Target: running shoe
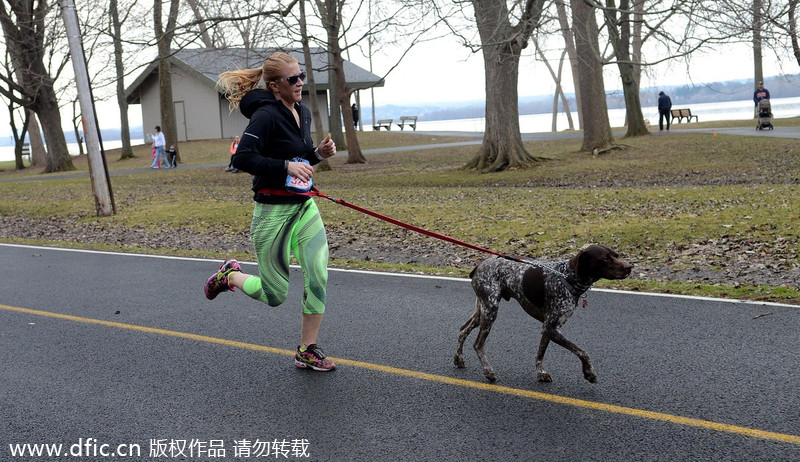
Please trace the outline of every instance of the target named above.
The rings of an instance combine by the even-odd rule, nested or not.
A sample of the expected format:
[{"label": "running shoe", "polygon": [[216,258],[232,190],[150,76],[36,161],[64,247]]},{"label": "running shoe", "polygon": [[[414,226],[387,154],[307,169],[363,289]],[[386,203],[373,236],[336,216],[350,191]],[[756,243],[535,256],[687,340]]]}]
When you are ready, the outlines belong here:
[{"label": "running shoe", "polygon": [[235,288],[229,284],[228,277],[233,272],[241,272],[241,267],[238,261],[234,259],[227,260],[220,266],[218,271],[209,278],[205,286],[205,294],[208,299],[213,300],[218,294],[230,290],[234,292]]},{"label": "running shoe", "polygon": [[297,347],[295,358],[295,366],[298,368],[309,368],[318,371],[330,371],[335,369],[336,365],[330,360],[326,358],[326,356],[320,347],[316,344],[310,344],[302,353],[300,350],[300,346]]}]

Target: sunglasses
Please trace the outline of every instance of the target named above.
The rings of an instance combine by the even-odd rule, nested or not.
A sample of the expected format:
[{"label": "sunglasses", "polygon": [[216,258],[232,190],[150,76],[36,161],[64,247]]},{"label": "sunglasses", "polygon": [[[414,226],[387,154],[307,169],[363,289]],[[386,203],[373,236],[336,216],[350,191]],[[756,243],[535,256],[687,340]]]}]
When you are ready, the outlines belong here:
[{"label": "sunglasses", "polygon": [[281,81],[285,79],[290,86],[293,86],[297,84],[298,80],[303,80],[304,82],[306,78],[306,74],[304,71],[299,74],[291,76],[284,78],[278,79],[275,81],[276,83]]}]

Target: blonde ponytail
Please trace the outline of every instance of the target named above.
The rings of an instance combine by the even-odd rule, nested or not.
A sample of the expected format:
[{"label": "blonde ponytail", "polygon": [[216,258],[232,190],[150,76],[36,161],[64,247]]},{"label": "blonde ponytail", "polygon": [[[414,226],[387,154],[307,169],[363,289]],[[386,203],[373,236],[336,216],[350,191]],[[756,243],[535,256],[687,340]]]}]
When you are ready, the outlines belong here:
[{"label": "blonde ponytail", "polygon": [[256,68],[224,72],[219,75],[217,86],[222,92],[225,98],[229,100],[229,108],[231,112],[237,109],[242,98],[246,93],[255,88],[261,79],[262,73],[262,69]]},{"label": "blonde ponytail", "polygon": [[237,109],[242,98],[245,94],[257,86],[262,79],[266,85],[283,77],[284,67],[290,64],[296,63],[297,59],[284,52],[275,52],[265,60],[262,68],[248,69],[224,72],[219,75],[217,86],[229,101],[229,108],[232,112]]}]

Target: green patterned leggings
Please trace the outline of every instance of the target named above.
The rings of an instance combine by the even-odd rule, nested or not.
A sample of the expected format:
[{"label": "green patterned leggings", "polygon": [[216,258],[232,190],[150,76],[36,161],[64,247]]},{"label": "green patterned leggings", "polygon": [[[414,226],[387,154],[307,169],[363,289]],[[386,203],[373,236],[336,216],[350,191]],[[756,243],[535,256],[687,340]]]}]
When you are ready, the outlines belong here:
[{"label": "green patterned leggings", "polygon": [[300,204],[267,204],[255,203],[251,228],[251,238],[257,255],[259,276],[252,276],[246,280],[243,290],[248,296],[274,307],[283,303],[288,295],[289,281],[289,264],[290,252],[294,255],[302,269],[305,282],[302,310],[304,314],[321,314],[325,311],[327,279],[328,247],[326,232],[315,201],[310,199]]}]

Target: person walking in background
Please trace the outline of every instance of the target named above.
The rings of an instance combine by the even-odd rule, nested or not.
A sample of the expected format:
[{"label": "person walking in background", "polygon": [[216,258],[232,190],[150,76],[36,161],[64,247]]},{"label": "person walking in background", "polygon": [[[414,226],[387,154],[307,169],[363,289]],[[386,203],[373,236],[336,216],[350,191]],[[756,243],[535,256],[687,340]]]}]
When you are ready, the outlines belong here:
[{"label": "person walking in background", "polygon": [[770,93],[768,89],[764,88],[763,81],[759,81],[756,89],[754,92],[753,99],[755,106],[755,117],[758,118],[758,106],[760,101],[765,99],[768,100],[770,99]]},{"label": "person walking in background", "polygon": [[[300,341],[295,353],[295,367],[329,372],[337,367],[316,343],[326,305],[328,250],[326,231],[316,204],[311,197],[288,192],[285,185],[296,180],[310,184],[314,171],[312,166],[336,154],[336,147],[329,134],[315,149],[311,136],[311,114],[309,108],[301,104],[305,75],[295,58],[284,52],[275,52],[268,57],[261,68],[231,71],[220,74],[219,85],[230,102],[231,111],[237,108],[250,120],[233,157],[233,166],[253,175],[254,209],[251,225],[251,236],[258,262],[258,275],[245,274],[237,260],[227,259],[206,282],[205,295],[211,300],[224,291],[239,289],[248,296],[272,307],[283,304],[288,294],[290,253],[294,256],[301,266],[305,283],[301,306],[302,311]],[[260,82],[267,84],[265,89],[255,88]]]},{"label": "person walking in background", "polygon": [[155,158],[153,162],[150,167],[153,168],[160,168],[159,163],[162,157],[164,161],[164,167],[167,168],[169,167],[169,162],[166,155],[165,150],[165,144],[166,146],[165,138],[160,126],[155,126],[155,135],[149,134],[147,136],[153,138],[153,145],[155,149]]},{"label": "person walking in background", "polygon": [[662,91],[659,94],[658,102],[659,120],[659,131],[663,131],[664,127],[664,119],[666,119],[666,127],[667,131],[669,131],[671,119],[671,109],[672,105],[671,98]]},{"label": "person walking in background", "polygon": [[354,127],[357,129],[358,128],[359,116],[359,110],[356,104],[354,102],[351,107],[352,115],[354,123]]},{"label": "person walking in background", "polygon": [[240,141],[240,136],[237,135],[231,143],[230,148],[230,162],[228,166],[225,171],[227,172],[238,173],[239,171],[238,169],[234,168],[233,163],[233,156],[236,152]]}]

